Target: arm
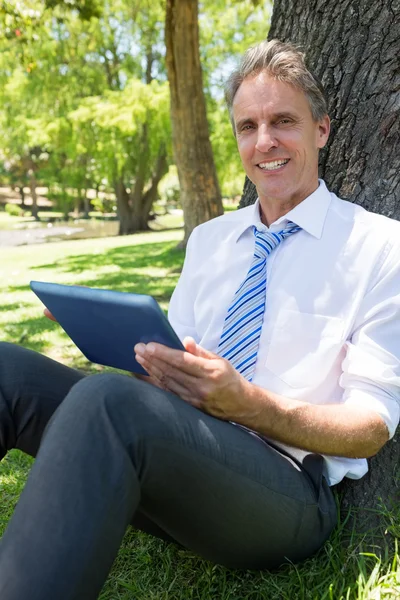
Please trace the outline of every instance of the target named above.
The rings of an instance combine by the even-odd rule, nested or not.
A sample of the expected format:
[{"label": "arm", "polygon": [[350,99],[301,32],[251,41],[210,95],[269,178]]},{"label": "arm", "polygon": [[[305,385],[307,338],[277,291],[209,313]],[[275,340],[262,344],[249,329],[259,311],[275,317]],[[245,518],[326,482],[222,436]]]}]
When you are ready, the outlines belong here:
[{"label": "arm", "polygon": [[192,339],[186,339],[185,344],[187,353],[169,349],[158,344],[139,345],[135,348],[137,360],[160,382],[160,386],[173,392],[192,405],[220,419],[234,421],[277,441],[312,452],[351,457],[367,457],[376,453],[388,439],[388,431],[383,419],[373,411],[348,406],[344,404],[326,405],[313,405],[281,396],[250,383],[237,373],[229,362],[201,348]]},{"label": "arm", "polygon": [[343,393],[340,403],[326,405],[322,397],[320,406],[284,397],[249,383],[238,375],[227,362],[197,346],[193,340],[186,342],[187,354],[171,352],[156,345],[139,348],[138,353],[143,366],[159,380],[161,386],[172,391],[198,408],[218,418],[242,424],[277,441],[313,452],[350,457],[368,457],[376,453],[395,432],[400,417],[400,257],[399,234],[395,232],[381,253],[379,261],[356,317],[352,333],[349,340],[340,383]]}]

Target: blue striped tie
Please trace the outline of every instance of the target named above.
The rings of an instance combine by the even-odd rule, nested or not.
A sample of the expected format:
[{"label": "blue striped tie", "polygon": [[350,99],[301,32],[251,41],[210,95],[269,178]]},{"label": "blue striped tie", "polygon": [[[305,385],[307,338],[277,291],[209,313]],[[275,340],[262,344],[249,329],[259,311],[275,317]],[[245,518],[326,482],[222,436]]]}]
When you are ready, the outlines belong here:
[{"label": "blue striped tie", "polygon": [[235,294],[225,319],[222,333],[217,352],[221,356],[229,361],[246,379],[251,382],[256,362],[259,343],[263,322],[265,308],[266,286],[266,259],[278,245],[287,237],[301,230],[301,228],[290,221],[287,226],[279,233],[259,232],[254,226],[255,244],[255,249],[252,263],[245,279]]}]

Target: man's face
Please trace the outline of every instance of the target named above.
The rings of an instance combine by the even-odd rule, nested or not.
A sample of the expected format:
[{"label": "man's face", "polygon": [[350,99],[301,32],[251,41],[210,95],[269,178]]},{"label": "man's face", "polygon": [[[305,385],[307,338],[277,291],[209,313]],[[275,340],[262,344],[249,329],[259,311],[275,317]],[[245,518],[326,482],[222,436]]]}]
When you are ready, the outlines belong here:
[{"label": "man's face", "polygon": [[238,89],[233,102],[233,114],[240,156],[247,175],[255,185],[262,205],[276,203],[289,209],[302,201],[318,188],[318,152],[326,143],[329,133],[329,117],[324,117],[319,123],[313,120],[308,100],[302,91],[288,84],[277,81],[263,71],[259,75],[246,78]]}]

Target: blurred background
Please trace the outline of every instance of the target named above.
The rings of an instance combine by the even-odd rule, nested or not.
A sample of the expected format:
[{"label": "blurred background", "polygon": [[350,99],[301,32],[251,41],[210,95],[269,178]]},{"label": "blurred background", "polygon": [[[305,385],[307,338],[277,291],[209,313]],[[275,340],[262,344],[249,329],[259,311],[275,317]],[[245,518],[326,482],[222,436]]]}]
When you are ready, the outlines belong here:
[{"label": "blurred background", "polygon": [[[208,0],[188,3],[191,9],[178,13],[183,4],[156,0],[8,0],[0,2],[0,226],[2,245],[11,245],[48,239],[126,234],[147,230],[180,227],[189,220],[185,238],[196,224],[237,205],[243,188],[244,178],[223,97],[223,83],[246,48],[267,36],[273,3],[254,0]],[[185,94],[204,102],[206,109],[205,135],[200,122],[192,123],[193,137],[186,136],[184,155],[189,157],[192,149],[206,137],[211,143],[211,152],[192,158],[197,167],[197,177],[211,168],[216,170],[211,209],[199,206],[200,202],[193,191],[183,207],[180,181],[173,147],[172,132],[187,131],[191,126],[191,110],[171,111],[169,80],[182,68],[187,70]],[[172,46],[180,35],[188,52],[179,52],[179,39],[171,51],[174,55],[169,71],[166,65],[166,38],[169,34]],[[191,205],[197,203],[195,223],[190,221]],[[196,68],[196,51],[200,58],[201,70]]]}]

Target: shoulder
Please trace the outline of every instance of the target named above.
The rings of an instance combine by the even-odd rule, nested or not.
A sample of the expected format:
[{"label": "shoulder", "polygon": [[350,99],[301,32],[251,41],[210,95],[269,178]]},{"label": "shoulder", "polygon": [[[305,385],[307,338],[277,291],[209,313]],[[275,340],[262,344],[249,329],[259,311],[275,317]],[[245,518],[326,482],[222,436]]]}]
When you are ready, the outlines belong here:
[{"label": "shoulder", "polygon": [[361,206],[353,203],[349,201],[338,198],[335,194],[331,193],[331,198],[330,213],[331,219],[335,220],[337,225],[343,224],[343,226],[347,225],[350,229],[352,234],[362,236],[371,243],[375,243],[382,247],[388,245],[400,246],[400,221],[390,218],[386,216],[368,211]]},{"label": "shoulder", "polygon": [[223,240],[228,237],[238,235],[253,223],[254,207],[252,204],[251,206],[228,212],[199,225],[194,229],[190,237],[189,242],[192,246],[202,241],[206,240],[210,243],[214,240]]}]

